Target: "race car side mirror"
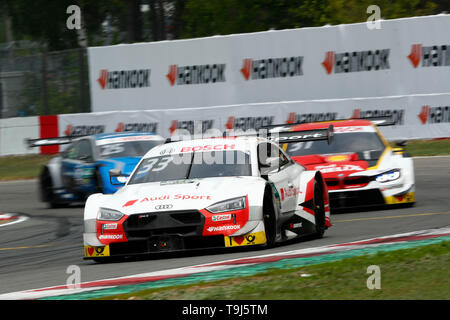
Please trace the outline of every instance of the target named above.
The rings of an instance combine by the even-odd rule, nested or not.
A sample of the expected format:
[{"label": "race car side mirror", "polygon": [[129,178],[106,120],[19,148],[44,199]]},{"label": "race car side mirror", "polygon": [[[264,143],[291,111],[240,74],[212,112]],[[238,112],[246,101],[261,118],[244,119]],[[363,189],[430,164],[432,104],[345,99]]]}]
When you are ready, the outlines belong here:
[{"label": "race car side mirror", "polygon": [[401,147],[405,147],[407,144],[407,140],[403,140],[399,141],[396,141],[395,144],[396,146]]},{"label": "race car side mirror", "polygon": [[120,169],[113,169],[109,170],[109,175],[112,177],[117,177],[121,175],[122,173]]},{"label": "race car side mirror", "polygon": [[329,146],[332,142],[334,137],[334,127],[335,126],[331,125],[328,127],[327,134],[327,140]]},{"label": "race car side mirror", "polygon": [[129,176],[125,174],[122,173],[120,169],[113,169],[109,170],[109,172],[111,185],[122,185],[126,183],[128,179]]},{"label": "race car side mirror", "polygon": [[279,158],[277,157],[269,157],[271,158],[267,158],[264,162],[260,162],[260,168],[261,174],[262,176],[266,176],[270,173],[271,173],[275,172],[279,170]]}]

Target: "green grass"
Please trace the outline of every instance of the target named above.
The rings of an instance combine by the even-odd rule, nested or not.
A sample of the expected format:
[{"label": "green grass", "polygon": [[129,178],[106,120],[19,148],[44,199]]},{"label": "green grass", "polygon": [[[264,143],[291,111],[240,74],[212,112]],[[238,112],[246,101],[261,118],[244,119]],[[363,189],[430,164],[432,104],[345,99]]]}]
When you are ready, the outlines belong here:
[{"label": "green grass", "polygon": [[450,139],[443,139],[441,140],[421,140],[409,141],[404,149],[406,153],[410,153],[413,156],[423,156],[446,155],[450,155]]},{"label": "green grass", "polygon": [[0,181],[16,180],[25,179],[30,179],[35,178],[39,175],[43,165],[49,162],[54,155],[25,155],[21,156],[8,156],[0,157]]},{"label": "green grass", "polygon": [[[299,268],[278,270],[274,269],[258,275],[192,285],[188,285],[165,288],[153,289],[121,295],[105,297],[104,300],[118,299],[122,300],[131,299],[154,300],[182,300],[186,299],[197,300],[317,300],[398,300],[450,300],[450,241],[420,247],[379,253],[344,259],[340,261],[308,266]],[[366,268],[371,265],[376,265],[380,267],[381,273],[381,289],[369,290],[366,283],[369,276]],[[310,276],[304,278],[305,273]]]}]

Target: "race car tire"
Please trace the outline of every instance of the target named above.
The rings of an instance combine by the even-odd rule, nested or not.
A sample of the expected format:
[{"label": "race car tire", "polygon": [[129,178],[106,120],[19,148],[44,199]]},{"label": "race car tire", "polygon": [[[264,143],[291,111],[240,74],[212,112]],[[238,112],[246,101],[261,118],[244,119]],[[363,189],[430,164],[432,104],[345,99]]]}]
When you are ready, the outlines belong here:
[{"label": "race car tire", "polygon": [[97,168],[95,171],[94,177],[95,181],[95,193],[103,193],[104,190],[103,185],[103,181],[101,176],[100,173],[99,169]]},{"label": "race car tire", "polygon": [[39,179],[40,183],[41,200],[44,202],[48,202],[50,207],[53,208],[57,208],[64,207],[64,204],[58,202],[56,198],[56,196],[53,191],[53,183],[52,178],[47,167],[45,167],[42,172]]},{"label": "race car tire", "polygon": [[324,234],[326,229],[325,220],[325,212],[323,195],[323,191],[321,185],[316,178],[314,181],[314,196],[313,200],[314,206],[315,228],[314,238],[322,238]]},{"label": "race car tire", "polygon": [[263,204],[263,218],[266,237],[266,246],[269,247],[273,246],[275,244],[276,236],[276,214],[274,204],[275,202],[273,193],[270,188],[267,188],[264,195]]}]

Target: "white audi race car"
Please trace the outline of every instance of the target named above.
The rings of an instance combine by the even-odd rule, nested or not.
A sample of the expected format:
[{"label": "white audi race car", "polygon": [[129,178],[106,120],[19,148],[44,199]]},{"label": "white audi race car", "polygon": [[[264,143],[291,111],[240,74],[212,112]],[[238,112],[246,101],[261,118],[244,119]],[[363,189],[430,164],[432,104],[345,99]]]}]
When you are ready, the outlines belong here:
[{"label": "white audi race car", "polygon": [[[84,212],[84,239],[85,259],[104,261],[111,257],[119,257],[165,251],[259,245],[271,246],[275,243],[301,236],[310,235],[321,237],[327,228],[331,226],[327,186],[319,170],[309,170],[294,161],[272,140],[255,136],[198,139],[186,141],[170,142],[155,147],[146,154],[128,178],[115,169],[110,171],[112,183],[122,183],[126,180],[125,185],[113,194],[93,194],[87,200]],[[308,141],[311,135],[297,137],[297,141]],[[325,129],[320,133],[321,139],[329,139]]]}]

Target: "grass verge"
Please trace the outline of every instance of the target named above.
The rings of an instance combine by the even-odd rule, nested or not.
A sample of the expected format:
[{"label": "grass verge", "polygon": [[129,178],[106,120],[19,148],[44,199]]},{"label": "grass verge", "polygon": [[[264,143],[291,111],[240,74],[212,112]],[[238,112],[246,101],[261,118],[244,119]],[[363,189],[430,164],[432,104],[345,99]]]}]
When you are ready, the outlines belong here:
[{"label": "grass verge", "polygon": [[16,180],[25,179],[32,179],[38,177],[42,168],[42,165],[48,163],[50,159],[54,157],[54,155],[25,155],[21,156],[8,156],[0,157],[0,181]]},{"label": "grass verge", "polygon": [[416,140],[408,142],[404,149],[405,151],[413,156],[425,156],[446,155],[450,155],[450,139],[443,139],[439,140]]},{"label": "grass verge", "polygon": [[[385,252],[344,259],[340,261],[321,264],[292,269],[274,269],[258,275],[204,283],[200,284],[154,289],[103,298],[103,300],[119,299],[148,300],[288,300],[402,300],[450,300],[450,270],[447,266],[450,262],[450,241],[415,248]],[[368,290],[367,285],[368,277],[372,274],[367,274],[367,268],[372,265],[379,266],[381,271],[381,289]]]}]

